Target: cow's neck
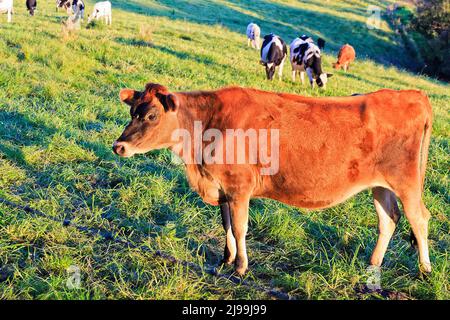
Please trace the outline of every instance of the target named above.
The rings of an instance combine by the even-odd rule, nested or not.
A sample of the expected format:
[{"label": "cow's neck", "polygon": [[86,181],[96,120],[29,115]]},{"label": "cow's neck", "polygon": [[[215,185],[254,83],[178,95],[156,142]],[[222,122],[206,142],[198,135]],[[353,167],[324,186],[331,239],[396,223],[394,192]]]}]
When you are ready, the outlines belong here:
[{"label": "cow's neck", "polygon": [[[194,148],[194,138],[195,134],[194,129],[194,124],[197,123],[197,129],[201,124],[201,134],[202,138],[205,130],[208,129],[212,118],[217,111],[218,105],[217,95],[213,92],[190,92],[188,93],[176,93],[180,103],[179,109],[177,115],[180,129],[188,130],[191,138],[191,146],[186,163],[186,165],[194,163],[198,164],[198,161],[194,161],[196,151]],[[180,145],[170,149],[176,153],[177,147],[180,148]]]},{"label": "cow's neck", "polygon": [[214,115],[217,104],[216,94],[213,92],[193,92],[189,93],[177,93],[177,96],[180,97],[180,109],[178,113],[178,119],[180,123],[180,127],[189,130],[193,127],[194,121],[201,121],[204,126],[209,123],[210,119]]}]

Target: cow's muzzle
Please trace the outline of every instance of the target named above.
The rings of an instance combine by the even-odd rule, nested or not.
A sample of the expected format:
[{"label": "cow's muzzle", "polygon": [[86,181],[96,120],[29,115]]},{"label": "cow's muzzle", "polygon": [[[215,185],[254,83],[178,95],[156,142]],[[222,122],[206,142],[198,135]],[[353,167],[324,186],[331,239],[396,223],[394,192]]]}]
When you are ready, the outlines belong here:
[{"label": "cow's muzzle", "polygon": [[115,141],[113,144],[112,149],[115,154],[123,157],[126,156],[127,152],[127,146],[126,142]]}]

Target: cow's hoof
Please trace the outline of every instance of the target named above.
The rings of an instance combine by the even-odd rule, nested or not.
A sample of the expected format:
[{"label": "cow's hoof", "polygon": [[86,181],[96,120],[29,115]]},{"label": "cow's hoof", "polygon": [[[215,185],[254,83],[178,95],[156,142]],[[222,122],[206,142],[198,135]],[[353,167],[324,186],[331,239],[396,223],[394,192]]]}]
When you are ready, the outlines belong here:
[{"label": "cow's hoof", "polygon": [[247,271],[247,265],[248,264],[244,263],[238,259],[236,259],[235,264],[235,271],[240,277],[244,276]]},{"label": "cow's hoof", "polygon": [[235,259],[229,258],[225,258],[225,257],[221,260],[220,264],[223,265],[232,265],[235,261]]},{"label": "cow's hoof", "polygon": [[242,277],[246,274],[247,270],[247,268],[243,267],[236,267],[235,271],[238,276]]},{"label": "cow's hoof", "polygon": [[426,277],[430,275],[432,271],[432,268],[430,263],[420,263],[419,266],[419,270],[421,275]]}]

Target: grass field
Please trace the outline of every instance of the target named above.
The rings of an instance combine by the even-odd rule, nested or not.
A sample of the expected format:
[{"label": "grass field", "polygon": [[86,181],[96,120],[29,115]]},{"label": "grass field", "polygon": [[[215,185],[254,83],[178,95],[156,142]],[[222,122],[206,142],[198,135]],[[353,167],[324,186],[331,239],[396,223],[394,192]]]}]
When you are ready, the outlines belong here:
[{"label": "grass field", "polygon": [[[416,299],[449,299],[449,251],[450,85],[404,71],[414,64],[397,34],[384,21],[380,29],[369,30],[365,24],[368,4],[384,6],[389,1],[320,1],[267,0],[255,1],[220,0],[208,1],[193,0],[127,1],[113,0],[113,25],[109,27],[100,24],[67,37],[60,32],[64,12],[55,13],[54,1],[40,1],[36,17],[28,17],[23,4],[17,1],[12,24],[6,24],[6,15],[0,16],[0,196],[14,202],[27,204],[61,220],[66,217],[83,226],[106,228],[152,248],[201,265],[218,263],[225,241],[218,208],[207,205],[188,187],[182,166],[173,164],[168,151],[158,151],[124,160],[111,153],[112,142],[119,136],[129,117],[128,109],[119,103],[118,92],[123,87],[142,88],[147,81],[162,83],[172,90],[212,89],[232,84],[316,96],[336,96],[368,92],[383,88],[425,90],[430,97],[435,117],[426,183],[425,202],[432,214],[429,237],[433,272],[426,280],[418,276],[417,252],[408,244],[410,225],[402,218],[386,255],[382,275],[382,288]],[[145,252],[89,236],[73,228],[0,204],[0,299],[95,299],[104,298],[149,299],[267,299],[261,291],[193,271],[179,264],[170,264]],[[369,190],[334,208],[321,211],[301,210],[268,200],[252,200],[248,242],[250,270],[247,278],[260,285],[275,287],[300,299],[371,299],[377,295],[359,295],[355,288],[365,281],[367,264],[377,236],[377,219]],[[266,82],[257,51],[246,47],[245,29],[250,20],[259,23],[263,33],[276,32],[289,43],[294,37],[304,33],[327,40],[323,68],[329,73],[338,49],[346,41],[354,46],[359,57],[348,73],[336,71],[326,90],[312,90],[290,80],[290,65],[284,68],[284,81]],[[66,287],[69,266],[77,266],[81,272],[81,285],[78,290]],[[89,14],[94,2],[87,1]],[[225,267],[223,272],[230,273],[232,267]]]}]

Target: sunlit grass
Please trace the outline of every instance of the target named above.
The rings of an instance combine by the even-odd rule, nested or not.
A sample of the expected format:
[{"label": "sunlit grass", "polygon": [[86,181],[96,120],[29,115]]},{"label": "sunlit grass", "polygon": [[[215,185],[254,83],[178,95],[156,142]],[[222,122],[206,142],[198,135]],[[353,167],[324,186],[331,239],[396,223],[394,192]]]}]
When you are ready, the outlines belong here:
[{"label": "sunlit grass", "polygon": [[[17,2],[12,24],[6,24],[5,15],[0,17],[0,196],[30,205],[60,219],[70,217],[78,224],[109,229],[159,250],[198,264],[213,264],[220,260],[224,241],[218,208],[205,205],[188,186],[182,166],[171,164],[168,152],[161,151],[122,160],[111,153],[111,144],[120,134],[129,117],[127,108],[118,102],[118,92],[122,87],[141,88],[149,81],[162,83],[172,90],[215,89],[229,84],[316,96],[337,96],[368,92],[383,88],[424,90],[430,96],[435,116],[424,200],[433,215],[430,226],[430,246],[434,271],[429,279],[417,278],[417,253],[408,244],[409,224],[402,219],[387,253],[383,271],[382,285],[386,289],[403,292],[412,298],[449,299],[448,261],[449,235],[449,113],[450,89],[448,85],[404,70],[412,63],[397,35],[384,22],[380,31],[365,28],[365,15],[369,1],[288,1],[162,1],[113,1],[113,27],[98,23],[90,29],[84,28],[69,39],[63,37],[61,23],[65,13],[55,13],[53,2],[39,2],[37,15],[31,19]],[[144,252],[90,237],[72,228],[10,208],[0,204],[0,298],[70,299],[125,298],[141,299],[266,298],[261,292],[193,272],[180,265],[173,266]],[[250,277],[260,284],[278,287],[300,299],[339,299],[356,298],[355,286],[365,281],[365,269],[377,236],[377,220],[369,191],[365,192],[337,207],[322,211],[301,210],[269,200],[251,200],[249,237]],[[303,32],[327,40],[323,69],[334,74],[326,90],[314,90],[290,80],[290,66],[285,66],[283,81],[266,82],[258,51],[246,47],[245,28],[250,21],[260,23],[263,33],[276,32],[288,42]],[[358,57],[348,74],[330,69],[339,47],[347,42],[355,46]],[[82,277],[81,289],[67,289],[67,268],[72,265],[79,266]],[[93,7],[89,0],[87,12]]]}]

